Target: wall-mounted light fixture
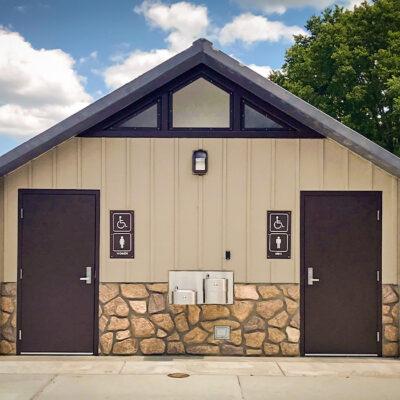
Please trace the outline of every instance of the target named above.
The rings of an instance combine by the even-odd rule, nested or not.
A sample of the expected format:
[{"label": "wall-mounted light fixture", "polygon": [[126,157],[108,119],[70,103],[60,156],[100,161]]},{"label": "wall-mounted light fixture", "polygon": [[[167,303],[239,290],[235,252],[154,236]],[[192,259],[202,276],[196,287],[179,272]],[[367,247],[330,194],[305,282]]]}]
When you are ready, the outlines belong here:
[{"label": "wall-mounted light fixture", "polygon": [[199,175],[203,175],[207,173],[208,169],[208,156],[207,151],[200,149],[199,150],[195,150],[193,153],[192,160],[192,170],[193,174]]}]

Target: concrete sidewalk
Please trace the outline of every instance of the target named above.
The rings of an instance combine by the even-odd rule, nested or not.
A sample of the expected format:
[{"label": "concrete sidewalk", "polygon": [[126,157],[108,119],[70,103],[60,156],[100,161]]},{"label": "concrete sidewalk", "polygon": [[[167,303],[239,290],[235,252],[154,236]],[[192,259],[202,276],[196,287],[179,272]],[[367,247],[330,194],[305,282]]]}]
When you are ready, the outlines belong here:
[{"label": "concrete sidewalk", "polygon": [[[400,398],[400,361],[388,359],[322,358],[291,358],[198,357],[194,358],[122,357],[103,358],[87,357],[15,357],[0,357],[0,400],[20,400],[33,399],[38,400],[79,399],[164,399],[188,400],[195,399],[264,399],[271,398],[275,400],[288,399],[352,399],[387,399]],[[179,379],[168,377],[169,373],[184,372],[188,377]]]}]

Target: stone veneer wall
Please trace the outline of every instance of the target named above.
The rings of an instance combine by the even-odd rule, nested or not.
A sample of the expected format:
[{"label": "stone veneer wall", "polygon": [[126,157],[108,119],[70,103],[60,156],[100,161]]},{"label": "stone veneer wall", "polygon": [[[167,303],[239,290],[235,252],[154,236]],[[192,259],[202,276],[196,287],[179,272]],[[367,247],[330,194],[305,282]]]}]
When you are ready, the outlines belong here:
[{"label": "stone veneer wall", "polygon": [[[299,286],[294,284],[277,285],[265,284],[235,284],[235,304],[226,306],[168,306],[167,291],[167,284],[100,284],[100,318],[99,322],[100,334],[100,352],[105,355],[118,354],[191,354],[256,355],[298,355],[299,325]],[[396,285],[383,285],[382,300],[383,356],[399,356],[399,293]],[[16,283],[1,283],[0,288],[0,354],[16,354]],[[232,334],[230,341],[214,341],[213,336],[213,325],[230,325]]]},{"label": "stone veneer wall", "polygon": [[399,355],[399,293],[397,285],[388,285],[383,285],[382,292],[382,319],[383,345],[382,350],[383,356],[391,357],[395,357]]},{"label": "stone veneer wall", "polygon": [[[168,287],[166,283],[144,284],[101,284],[100,291],[100,351],[102,355],[140,354],[144,355],[159,354],[232,355],[270,355],[299,356],[299,285],[295,284],[236,284],[234,288],[235,301],[233,305],[199,305],[185,306],[168,304]],[[213,332],[216,325],[231,326],[231,336],[229,340],[215,340]]]},{"label": "stone veneer wall", "polygon": [[0,354],[16,354],[16,295],[17,291],[16,287],[16,283],[0,283],[0,295],[1,293],[0,302]]}]

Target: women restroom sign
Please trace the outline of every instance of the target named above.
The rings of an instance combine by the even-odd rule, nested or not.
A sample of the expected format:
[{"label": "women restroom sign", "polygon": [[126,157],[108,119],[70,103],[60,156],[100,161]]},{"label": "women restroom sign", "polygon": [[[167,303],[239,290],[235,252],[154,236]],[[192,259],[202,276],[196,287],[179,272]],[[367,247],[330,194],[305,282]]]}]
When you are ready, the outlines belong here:
[{"label": "women restroom sign", "polygon": [[267,211],[267,259],[291,259],[291,211]]},{"label": "women restroom sign", "polygon": [[110,210],[110,258],[134,258],[134,211],[130,210]]}]

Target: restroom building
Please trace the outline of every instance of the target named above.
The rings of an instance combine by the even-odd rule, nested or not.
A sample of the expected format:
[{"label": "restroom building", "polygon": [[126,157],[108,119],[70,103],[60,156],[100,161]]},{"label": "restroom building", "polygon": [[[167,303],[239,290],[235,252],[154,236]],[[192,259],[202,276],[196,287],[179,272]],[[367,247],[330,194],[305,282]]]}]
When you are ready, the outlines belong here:
[{"label": "restroom building", "polygon": [[399,158],[213,47],[206,39],[199,39],[186,50],[0,157],[0,271],[1,293],[0,348],[2,354],[190,355],[241,355],[264,356],[339,355],[398,356],[399,213]]}]

